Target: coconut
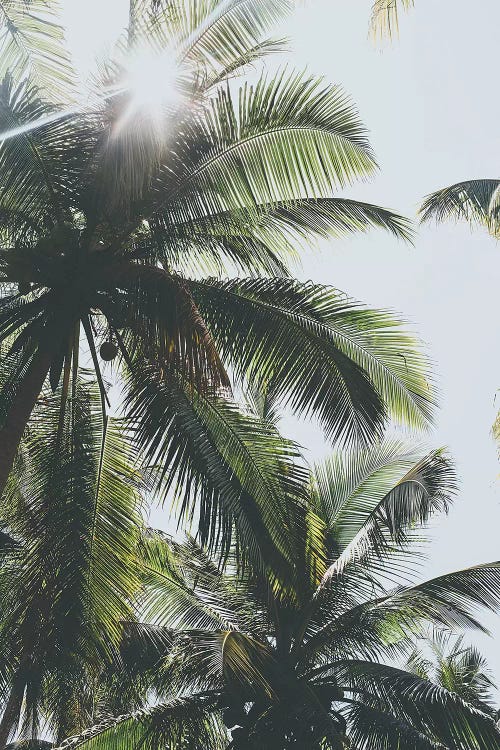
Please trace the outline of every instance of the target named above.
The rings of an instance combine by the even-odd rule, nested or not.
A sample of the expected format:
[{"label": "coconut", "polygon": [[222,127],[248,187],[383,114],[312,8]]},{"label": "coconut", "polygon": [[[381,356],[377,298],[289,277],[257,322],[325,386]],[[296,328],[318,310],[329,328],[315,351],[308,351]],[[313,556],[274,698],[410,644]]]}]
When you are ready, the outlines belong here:
[{"label": "coconut", "polygon": [[118,349],[115,343],[111,341],[106,341],[101,344],[100,350],[100,354],[101,358],[105,361],[111,361],[116,358],[118,353]]}]

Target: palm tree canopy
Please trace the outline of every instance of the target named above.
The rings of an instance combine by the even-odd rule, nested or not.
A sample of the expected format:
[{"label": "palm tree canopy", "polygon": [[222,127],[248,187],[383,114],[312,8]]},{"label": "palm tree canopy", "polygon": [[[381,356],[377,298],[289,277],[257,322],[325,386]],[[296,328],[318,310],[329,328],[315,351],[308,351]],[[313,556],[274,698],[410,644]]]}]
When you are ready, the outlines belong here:
[{"label": "palm tree canopy", "polygon": [[486,661],[476,647],[465,645],[463,636],[453,637],[449,631],[435,630],[429,637],[418,642],[414,651],[408,659],[408,669],[426,679],[432,679],[443,687],[453,692],[484,713],[493,716],[497,714],[493,692],[496,686],[492,680]]},{"label": "palm tree canopy", "polygon": [[[0,245],[0,487],[4,485],[23,432],[46,379],[66,404],[71,371],[78,368],[80,348],[85,348],[100,389],[103,414],[107,399],[101,363],[114,359],[134,426],[137,450],[144,453],[167,490],[175,484],[185,512],[191,512],[192,488],[203,486],[202,531],[206,539],[218,536],[216,508],[225,508],[224,532],[238,496],[250,489],[248,472],[258,465],[249,448],[250,435],[264,429],[250,419],[235,419],[231,390],[272,379],[280,384],[277,397],[295,411],[319,419],[330,439],[367,442],[378,436],[388,417],[421,428],[430,422],[433,401],[425,362],[415,342],[391,313],[366,309],[330,287],[290,280],[286,263],[305,242],[377,226],[408,239],[408,222],[385,209],[340,197],[339,189],[374,172],[376,164],[357,110],[342,90],[310,75],[285,69],[272,76],[263,71],[252,86],[238,79],[249,67],[282,47],[265,36],[290,6],[285,0],[130,3],[130,24],[110,59],[102,64],[86,103],[79,100],[54,3],[30,2],[30,13],[21,13],[18,1],[6,0],[0,10],[8,67],[0,84]],[[159,89],[152,110],[139,104],[134,65],[145,57]],[[226,442],[240,446],[236,457],[221,449]],[[235,270],[245,278],[223,280],[228,270]],[[169,78],[168,91],[162,90],[162,78]]]},{"label": "palm tree canopy", "polygon": [[[226,748],[336,748],[354,747],[488,749],[499,747],[500,735],[491,716],[446,686],[393,664],[410,649],[414,635],[423,633],[429,621],[440,627],[477,626],[476,607],[497,607],[500,596],[500,563],[479,566],[414,585],[407,584],[415,563],[413,544],[419,540],[418,529],[433,513],[446,510],[456,487],[453,472],[443,451],[427,453],[388,441],[365,453],[338,453],[311,473],[309,499],[294,511],[295,566],[285,581],[280,570],[263,573],[249,565],[242,569],[230,553],[224,570],[193,538],[181,543],[152,530],[142,540],[142,580],[141,611],[145,628],[168,635],[171,645],[158,655],[155,669],[148,668],[147,695],[155,697],[143,709],[106,719],[60,746],[85,750],[173,747],[221,749]],[[126,669],[123,680],[131,680]]]},{"label": "palm tree canopy", "polygon": [[[133,617],[132,601],[140,583],[135,567],[136,547],[139,536],[142,481],[133,466],[131,444],[118,423],[109,420],[103,425],[98,389],[81,379],[72,391],[62,425],[58,430],[61,414],[60,398],[47,393],[35,410],[28,435],[24,439],[5,493],[4,504],[7,510],[8,528],[14,543],[3,555],[0,566],[0,693],[5,711],[2,725],[7,733],[14,731],[21,717],[21,736],[36,737],[40,727],[48,720],[56,738],[62,738],[93,719],[93,697],[87,689],[101,672],[103,662],[110,660],[121,642],[124,622]],[[10,717],[5,705],[14,707]]]}]

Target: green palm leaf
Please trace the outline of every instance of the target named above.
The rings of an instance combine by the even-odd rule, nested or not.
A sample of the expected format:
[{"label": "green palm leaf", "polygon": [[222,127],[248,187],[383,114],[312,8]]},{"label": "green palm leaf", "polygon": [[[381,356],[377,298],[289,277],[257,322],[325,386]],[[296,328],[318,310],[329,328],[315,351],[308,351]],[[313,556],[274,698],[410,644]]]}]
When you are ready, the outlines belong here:
[{"label": "green palm leaf", "polygon": [[144,588],[140,601],[140,606],[146,621],[165,627],[187,630],[195,629],[224,628],[236,627],[244,612],[239,610],[244,600],[235,597],[235,591],[225,584],[224,577],[217,568],[212,569],[208,558],[193,540],[188,544],[180,545],[171,540],[167,540],[158,532],[152,533],[142,540],[141,551],[141,560],[142,580]]},{"label": "green palm leaf", "polygon": [[384,406],[392,418],[421,427],[429,420],[431,399],[423,359],[416,353],[411,338],[400,331],[399,323],[388,313],[363,309],[328,287],[285,280],[240,279],[233,281],[189,281],[189,288],[222,354],[239,376],[248,380],[273,381],[277,395],[299,412],[318,416],[329,435],[336,439],[372,439],[384,418]]},{"label": "green palm leaf", "polygon": [[[417,643],[415,650],[408,659],[407,669],[424,679],[429,679],[433,678],[436,683],[459,696],[468,703],[484,713],[491,716],[495,714],[493,692],[495,685],[492,680],[485,659],[475,647],[465,645],[463,636],[452,638],[450,631],[434,630],[428,638]],[[423,645],[430,653],[429,658],[425,658],[422,649]]]},{"label": "green palm leaf", "polygon": [[340,88],[323,87],[320,81],[300,75],[283,73],[274,79],[261,78],[255,87],[240,88],[238,108],[229,89],[220,91],[212,102],[198,140],[206,143],[204,157],[200,159],[198,151],[193,153],[189,164],[189,153],[184,156],[183,171],[179,176],[177,186],[162,189],[160,177],[158,184],[159,200],[169,202],[183,198],[189,211],[192,207],[198,216],[217,210],[248,208],[264,203],[295,200],[306,197],[330,197],[331,191],[373,171],[375,165],[364,129],[354,108]]},{"label": "green palm leaf", "polygon": [[205,66],[209,70],[216,66],[220,69],[232,68],[237,60],[246,55],[254,46],[262,41],[262,36],[289,12],[292,6],[289,0],[230,0],[224,4],[216,0],[201,0],[201,2],[188,2],[181,4],[177,14],[173,15],[172,22],[179,39],[182,58]]},{"label": "green palm leaf", "polygon": [[197,629],[179,634],[165,669],[164,683],[181,693],[185,690],[205,691],[218,690],[224,685],[228,694],[241,695],[245,700],[277,698],[272,684],[276,680],[277,666],[274,655],[268,644],[256,639],[250,635],[236,630],[207,630]]},{"label": "green palm leaf", "polygon": [[106,311],[108,317],[117,328],[122,327],[124,318],[128,325],[124,337],[127,353],[127,361],[137,356],[146,356],[149,360],[162,362],[163,371],[183,374],[201,390],[209,383],[212,388],[217,386],[228,387],[230,382],[212,337],[195,303],[185,280],[175,274],[170,274],[154,265],[128,262],[119,262],[108,270],[111,276],[120,289],[120,295],[101,300],[100,304]]},{"label": "green palm leaf", "polygon": [[134,454],[132,442],[124,436],[123,428],[116,422],[108,418],[100,449],[101,453],[97,473],[93,518],[90,540],[90,560],[89,577],[92,587],[93,609],[111,636],[118,635],[115,630],[127,613],[126,602],[130,600],[137,584],[132,567],[135,560],[135,549],[138,533],[138,513],[141,503],[138,491],[142,485],[142,478],[134,468]]},{"label": "green palm leaf", "polygon": [[347,708],[345,713],[350,726],[350,736],[356,747],[362,750],[377,750],[382,747],[391,748],[403,747],[407,750],[438,750],[441,746],[416,730],[410,725],[397,716],[384,712],[379,709],[359,702],[353,701],[351,705]]},{"label": "green palm leaf", "polygon": [[213,546],[219,543],[227,550],[233,526],[255,564],[260,560],[267,564],[271,556],[278,565],[291,557],[294,541],[288,506],[290,498],[304,498],[304,474],[291,463],[296,455],[295,447],[281,438],[274,427],[252,416],[242,413],[231,400],[198,392],[183,380],[157,379],[154,368],[136,364],[127,398],[131,417],[136,423],[135,438],[149,464],[157,467],[164,496],[172,489],[175,503],[180,503],[179,518],[192,519],[196,509],[201,542]]},{"label": "green palm leaf", "polygon": [[495,215],[492,209],[494,200],[500,181],[495,179],[483,179],[461,182],[433,193],[425,199],[420,210],[422,221],[429,221],[433,219],[441,221],[451,218],[457,220],[465,219],[467,221],[485,225],[493,232],[495,228]]},{"label": "green palm leaf", "polygon": [[63,29],[59,22],[59,4],[55,2],[48,3],[43,0],[30,0],[28,4],[23,0],[3,0],[0,4],[0,79],[7,73],[13,75],[18,81],[27,77],[41,90],[52,99],[59,100],[66,96],[71,87],[73,74],[68,52],[65,48]]},{"label": "green palm leaf", "polygon": [[203,90],[208,91],[232,78],[243,74],[249,66],[253,67],[257,62],[261,62],[268,56],[275,54],[282,54],[289,51],[287,39],[279,39],[269,38],[260,41],[254,45],[239,53],[235,51],[233,57],[229,57],[222,68],[209,73],[203,83]]},{"label": "green palm leaf", "polygon": [[364,560],[371,555],[381,556],[383,550],[395,544],[402,544],[416,524],[423,525],[433,513],[446,511],[455,488],[452,468],[442,451],[435,451],[427,455],[407,450],[401,443],[388,441],[373,449],[362,451],[338,452],[314,469],[317,486],[316,501],[321,509],[320,515],[328,520],[328,531],[336,559],[325,574],[324,583],[333,576],[339,575],[350,562]]},{"label": "green palm leaf", "polygon": [[35,130],[22,132],[14,137],[3,140],[0,145],[0,168],[2,175],[2,186],[0,192],[0,209],[11,215],[16,222],[18,215],[30,217],[30,225],[35,225],[39,233],[43,231],[41,219],[48,212],[54,221],[59,218],[61,207],[58,196],[66,166],[60,162],[61,150],[72,135],[67,118],[51,121],[50,116],[54,114],[55,108],[39,99],[38,90],[25,81],[17,84],[9,73],[0,80],[0,132],[17,131],[35,120],[48,121]]},{"label": "green palm leaf", "polygon": [[366,230],[371,227],[378,227],[386,230],[398,238],[408,241],[412,239],[412,229],[408,220],[388,210],[375,205],[337,197],[332,198],[306,199],[274,206],[269,209],[265,228],[269,226],[269,220],[273,229],[288,233],[291,238],[307,240],[317,235],[325,239],[341,237],[348,233]]},{"label": "green palm leaf", "polygon": [[473,748],[495,748],[500,742],[500,732],[491,718],[468,704],[457,695],[431,682],[394,667],[368,662],[355,661],[344,664],[339,663],[337,675],[341,685],[356,695],[369,694],[386,710],[414,727],[424,735],[435,737],[437,742],[449,747],[454,747],[466,750]]},{"label": "green palm leaf", "polygon": [[219,275],[223,273],[226,259],[239,270],[259,274],[263,272],[272,276],[288,277],[287,262],[299,257],[298,250],[318,237],[326,239],[341,237],[355,231],[365,231],[372,227],[382,228],[405,241],[412,241],[412,232],[409,222],[391,211],[369,204],[340,198],[306,199],[291,202],[260,205],[251,210],[208,214],[203,218],[186,220],[182,203],[169,205],[168,210],[156,215],[150,222],[153,236],[165,238],[160,246],[151,247],[151,256],[159,258],[170,267],[174,267],[185,275],[215,272]]},{"label": "green palm leaf", "polygon": [[217,697],[192,695],[188,697],[178,698],[151,708],[106,720],[80,735],[69,738],[54,750],[66,750],[80,748],[84,750],[134,750],[139,746],[147,750],[153,750],[160,746],[174,748],[184,745],[193,750],[224,750],[227,745],[227,735],[216,716],[207,712],[217,707]]},{"label": "green palm leaf", "polygon": [[473,625],[480,626],[473,618],[474,611],[482,607],[494,610],[498,605],[500,594],[498,586],[500,578],[500,563],[493,562],[464,569],[435,578],[396,594],[388,600],[389,604],[408,604],[417,614],[420,610],[422,615],[433,619],[436,623],[453,628]]},{"label": "green palm leaf", "polygon": [[[413,586],[401,587],[378,598],[373,598],[376,581],[369,576],[364,580],[357,570],[346,572],[347,581],[332,579],[321,590],[322,596],[316,598],[316,607],[323,605],[312,618],[309,632],[310,636],[305,648],[308,654],[328,652],[330,643],[347,628],[361,635],[363,631],[370,633],[369,646],[377,653],[384,645],[422,632],[422,625],[430,622],[439,627],[484,629],[476,617],[478,609],[485,608],[496,611],[500,597],[500,564],[491,563],[448,574]],[[364,602],[350,597],[350,587],[358,594],[363,594],[363,582],[367,589]],[[333,587],[331,599],[327,596],[329,585]],[[349,587],[349,575],[353,579]],[[347,598],[344,592],[347,586]],[[323,621],[319,627],[318,620]]]},{"label": "green palm leaf", "polygon": [[131,447],[117,426],[110,421],[105,431],[101,420],[98,394],[86,385],[76,383],[66,409],[62,411],[60,394],[44,398],[35,411],[20,463],[9,484],[4,502],[9,509],[9,523],[19,542],[19,550],[9,567],[9,576],[2,591],[3,603],[8,609],[1,625],[3,654],[10,661],[9,690],[19,684],[26,693],[24,709],[25,721],[36,727],[41,705],[62,734],[74,729],[72,703],[85,675],[99,670],[103,659],[114,653],[122,637],[122,620],[130,618],[132,601],[139,582],[133,567],[139,525],[137,492],[141,482],[131,467]]}]

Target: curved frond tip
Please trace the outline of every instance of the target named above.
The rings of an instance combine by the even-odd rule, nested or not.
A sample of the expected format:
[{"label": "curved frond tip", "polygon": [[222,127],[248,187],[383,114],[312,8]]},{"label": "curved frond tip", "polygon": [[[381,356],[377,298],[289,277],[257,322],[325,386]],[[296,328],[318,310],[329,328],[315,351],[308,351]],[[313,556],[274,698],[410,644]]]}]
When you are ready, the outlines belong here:
[{"label": "curved frond tip", "polygon": [[370,29],[371,35],[375,38],[394,37],[398,35],[400,13],[410,9],[414,6],[414,0],[375,0],[371,10]]},{"label": "curved frond tip", "polygon": [[440,222],[450,219],[467,221],[485,226],[494,233],[497,231],[498,219],[498,189],[500,185],[500,179],[482,179],[460,182],[435,192],[426,197],[419,211],[422,223],[434,220]]}]

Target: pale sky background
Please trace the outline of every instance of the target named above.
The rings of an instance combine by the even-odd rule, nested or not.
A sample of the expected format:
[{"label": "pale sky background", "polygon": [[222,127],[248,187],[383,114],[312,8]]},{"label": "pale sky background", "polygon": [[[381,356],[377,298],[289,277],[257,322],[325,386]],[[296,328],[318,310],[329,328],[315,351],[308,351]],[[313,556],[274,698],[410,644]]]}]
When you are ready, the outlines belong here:
[{"label": "pale sky background", "polygon": [[[342,85],[354,99],[369,130],[382,172],[374,180],[351,191],[353,197],[388,206],[413,218],[420,199],[429,192],[465,178],[500,177],[500,143],[497,51],[500,26],[499,0],[417,0],[417,8],[403,19],[399,41],[377,47],[367,36],[371,0],[310,0],[300,4],[293,17],[277,33],[291,36],[290,62]],[[500,559],[500,468],[490,429],[500,404],[496,397],[500,382],[500,246],[484,232],[472,231],[464,224],[420,228],[414,249],[397,242],[379,231],[324,245],[321,250],[307,255],[297,276],[336,286],[369,305],[394,309],[413,324],[430,352],[441,394],[441,406],[429,444],[448,446],[455,460],[461,483],[460,492],[449,516],[435,525],[426,576],[432,576],[478,563]],[[69,41],[81,66],[86,67],[112,33],[127,18],[127,0],[63,0]],[[500,684],[500,616],[490,615],[484,619],[493,632],[493,640],[470,633],[469,640],[481,646]],[[319,431],[314,425],[303,425],[295,436],[314,458],[326,451]],[[167,521],[167,512],[155,516],[155,522]]]}]

